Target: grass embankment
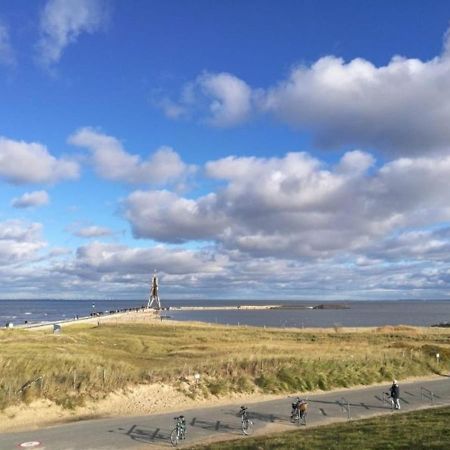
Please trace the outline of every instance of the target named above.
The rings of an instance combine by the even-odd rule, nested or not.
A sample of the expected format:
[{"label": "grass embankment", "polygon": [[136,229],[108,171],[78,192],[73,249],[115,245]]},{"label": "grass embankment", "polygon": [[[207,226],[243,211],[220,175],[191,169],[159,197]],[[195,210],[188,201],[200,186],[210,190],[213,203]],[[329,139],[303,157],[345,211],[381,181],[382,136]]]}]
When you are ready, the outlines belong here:
[{"label": "grass embankment", "polygon": [[[100,326],[80,325],[64,328],[62,335],[54,335],[47,331],[0,330],[0,409],[21,401],[28,402],[36,398],[47,398],[68,408],[83,404],[85,400],[100,398],[108,393],[134,384],[162,382],[174,385],[191,397],[206,397],[210,395],[225,395],[230,392],[263,392],[268,393],[297,392],[373,383],[398,378],[431,374],[449,370],[450,352],[450,329],[420,329],[404,327],[354,331],[336,330],[285,330],[201,325],[155,324],[105,324]],[[438,368],[435,361],[435,352],[440,352],[441,361]],[[202,375],[197,384],[193,376],[196,371]]]},{"label": "grass embankment", "polygon": [[196,446],[191,448],[201,450],[230,450],[234,449],[245,450],[263,450],[300,449],[317,450],[321,449],[334,450],[358,449],[371,450],[400,450],[421,449],[448,450],[450,441],[450,407],[424,410],[401,414],[330,425],[276,434],[258,438],[242,439],[203,446]]}]

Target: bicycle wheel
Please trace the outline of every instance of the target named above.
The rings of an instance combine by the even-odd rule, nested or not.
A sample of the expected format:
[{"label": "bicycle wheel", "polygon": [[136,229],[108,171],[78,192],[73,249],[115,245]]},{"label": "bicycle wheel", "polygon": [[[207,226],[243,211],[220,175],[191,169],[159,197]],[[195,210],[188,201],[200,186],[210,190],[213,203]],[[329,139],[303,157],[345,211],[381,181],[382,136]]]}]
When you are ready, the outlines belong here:
[{"label": "bicycle wheel", "polygon": [[176,447],[178,444],[179,435],[178,437],[178,431],[176,428],[171,432],[170,439],[170,440],[173,446]]},{"label": "bicycle wheel", "polygon": [[242,422],[242,430],[245,435],[249,435],[252,434],[253,430],[253,423],[252,421],[247,419]]}]

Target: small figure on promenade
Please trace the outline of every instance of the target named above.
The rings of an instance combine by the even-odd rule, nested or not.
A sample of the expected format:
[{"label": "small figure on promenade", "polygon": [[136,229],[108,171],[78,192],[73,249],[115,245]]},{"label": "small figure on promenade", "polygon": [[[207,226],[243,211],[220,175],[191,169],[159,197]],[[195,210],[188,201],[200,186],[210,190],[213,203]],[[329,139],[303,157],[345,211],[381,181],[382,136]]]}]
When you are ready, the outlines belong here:
[{"label": "small figure on promenade", "polygon": [[400,408],[400,404],[399,400],[400,394],[400,389],[396,379],[394,379],[391,387],[390,388],[390,393],[391,401],[393,402],[394,408],[399,410]]},{"label": "small figure on promenade", "polygon": [[306,415],[308,405],[306,400],[304,399],[300,399],[300,397],[297,397],[295,402],[292,403],[291,420],[294,421],[298,419],[302,420]]}]

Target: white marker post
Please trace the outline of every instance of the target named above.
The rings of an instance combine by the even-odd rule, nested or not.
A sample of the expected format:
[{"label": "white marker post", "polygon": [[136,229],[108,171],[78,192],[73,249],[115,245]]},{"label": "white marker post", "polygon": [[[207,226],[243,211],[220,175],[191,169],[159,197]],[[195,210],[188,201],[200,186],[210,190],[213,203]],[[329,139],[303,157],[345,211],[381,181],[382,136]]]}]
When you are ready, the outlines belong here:
[{"label": "white marker post", "polygon": [[436,353],[436,360],[438,366],[439,364],[440,354],[438,353]]}]

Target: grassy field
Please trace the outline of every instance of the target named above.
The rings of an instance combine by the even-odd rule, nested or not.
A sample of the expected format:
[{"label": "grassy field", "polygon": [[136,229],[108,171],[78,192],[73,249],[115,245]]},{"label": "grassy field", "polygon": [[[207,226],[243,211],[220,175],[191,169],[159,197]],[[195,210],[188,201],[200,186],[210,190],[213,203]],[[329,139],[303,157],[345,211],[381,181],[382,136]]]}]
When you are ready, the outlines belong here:
[{"label": "grassy field", "polygon": [[392,416],[387,416],[351,422],[342,423],[276,434],[259,438],[249,438],[203,446],[191,447],[200,450],[230,450],[234,449],[245,450],[279,450],[283,449],[332,450],[409,450],[413,449],[446,450],[450,449],[450,407],[418,411]]},{"label": "grassy field", "polygon": [[[78,325],[64,328],[62,335],[53,335],[48,331],[0,330],[0,409],[19,402],[29,402],[38,397],[50,399],[68,408],[72,408],[90,399],[97,399],[112,391],[139,383],[165,382],[173,385],[191,397],[217,395],[224,395],[230,392],[257,392],[274,393],[310,391],[317,389],[328,390],[332,388],[387,381],[395,377],[399,379],[448,371],[450,367],[450,330],[435,328],[386,327],[375,330],[348,331],[338,329],[318,330],[285,330],[189,324],[152,323],[148,324],[126,324]],[[196,385],[193,375],[196,371],[201,374],[200,382]],[[440,352],[441,360],[438,368],[435,361],[435,352]]]}]

